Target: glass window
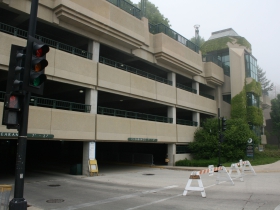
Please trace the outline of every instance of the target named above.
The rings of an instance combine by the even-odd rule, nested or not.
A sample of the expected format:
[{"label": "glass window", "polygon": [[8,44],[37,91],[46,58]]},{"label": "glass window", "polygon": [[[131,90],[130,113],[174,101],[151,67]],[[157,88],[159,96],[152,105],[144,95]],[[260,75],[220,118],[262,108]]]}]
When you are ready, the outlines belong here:
[{"label": "glass window", "polygon": [[247,104],[248,106],[252,106],[259,107],[259,97],[258,97],[253,93],[248,92],[247,95]]},{"label": "glass window", "polygon": [[230,65],[229,56],[229,52],[219,52],[217,53],[218,59],[222,61],[223,65],[224,74],[228,76],[230,76]]},{"label": "glass window", "polygon": [[231,94],[227,95],[223,95],[223,101],[227,102],[227,103],[231,104]]},{"label": "glass window", "polygon": [[257,81],[258,81],[257,70],[257,63],[256,59],[252,56],[248,54],[245,54],[245,67],[246,77],[250,77],[256,80]]}]

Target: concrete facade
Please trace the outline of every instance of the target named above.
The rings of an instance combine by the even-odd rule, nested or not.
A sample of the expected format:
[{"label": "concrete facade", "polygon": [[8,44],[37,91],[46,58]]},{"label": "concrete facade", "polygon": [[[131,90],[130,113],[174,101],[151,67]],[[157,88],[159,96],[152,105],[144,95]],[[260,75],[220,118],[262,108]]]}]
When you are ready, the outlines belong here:
[{"label": "concrete facade", "polygon": [[[88,142],[93,142],[127,143],[129,138],[156,139],[155,144],[165,144],[169,159],[172,166],[177,160],[187,158],[189,154],[176,154],[176,144],[185,145],[193,140],[194,133],[200,126],[202,116],[208,118],[217,116],[218,108],[221,108],[223,115],[228,116],[230,112],[230,105],[225,104],[222,100],[222,94],[226,92],[237,94],[245,81],[243,49],[230,48],[232,78],[235,82],[230,84],[230,79],[225,76],[222,68],[213,62],[203,62],[201,51],[196,52],[178,41],[163,33],[152,34],[149,30],[149,24],[146,18],[138,18],[105,0],[40,0],[38,12],[38,31],[46,34],[42,28],[49,28],[53,34],[60,38],[59,42],[67,41],[68,44],[81,49],[81,55],[87,51],[93,55],[89,58],[61,49],[52,47],[47,55],[48,65],[45,71],[49,83],[56,86],[48,86],[41,97],[56,100],[61,96],[61,100],[91,105],[89,113],[51,107],[30,106],[28,133],[53,134],[54,138],[47,141],[83,141],[85,154],[88,150]],[[7,74],[11,44],[25,46],[27,40],[1,30],[0,35],[0,48],[1,91],[5,91],[5,80]],[[6,13],[13,12],[28,19],[30,0],[24,0],[20,2],[16,0],[0,1],[0,8]],[[172,123],[128,117],[129,112],[150,114],[154,118],[173,118]],[[99,110],[106,105],[108,109],[123,110],[121,115],[105,113]],[[199,125],[195,126],[179,123],[179,119],[194,122]],[[70,89],[86,94],[81,100],[77,93],[70,95]],[[0,132],[12,132],[4,126],[0,124]],[[200,93],[205,91],[209,95],[213,95],[214,99],[207,98]],[[197,92],[192,92],[178,86],[179,83]],[[88,155],[83,154],[83,164],[85,168]],[[0,101],[0,118],[2,118],[3,101]],[[100,62],[100,57],[108,58],[107,62]],[[4,17],[0,22],[10,23]],[[161,82],[170,80],[172,84]]]}]

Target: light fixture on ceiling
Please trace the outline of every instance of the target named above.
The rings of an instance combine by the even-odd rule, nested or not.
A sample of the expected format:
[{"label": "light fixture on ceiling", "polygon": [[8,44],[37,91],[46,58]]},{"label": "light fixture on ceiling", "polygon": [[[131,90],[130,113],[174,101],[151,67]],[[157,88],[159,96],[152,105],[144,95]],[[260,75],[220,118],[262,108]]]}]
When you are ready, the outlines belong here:
[{"label": "light fixture on ceiling", "polygon": [[79,93],[83,93],[84,91],[83,90],[79,90]]}]

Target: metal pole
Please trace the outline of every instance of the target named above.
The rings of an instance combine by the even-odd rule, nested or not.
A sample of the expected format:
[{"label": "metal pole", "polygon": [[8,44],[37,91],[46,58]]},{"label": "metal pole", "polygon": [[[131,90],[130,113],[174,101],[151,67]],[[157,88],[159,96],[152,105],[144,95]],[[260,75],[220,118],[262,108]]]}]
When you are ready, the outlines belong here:
[{"label": "metal pole", "polygon": [[[30,92],[25,92],[23,101],[22,110],[22,117],[19,123],[19,130],[16,161],[15,177],[14,198],[10,201],[9,206],[9,210],[27,210],[27,201],[23,198],[24,186],[25,168],[26,152],[27,136],[28,120],[29,110]],[[38,0],[32,0],[31,7],[29,25],[28,35],[35,37],[37,18],[38,4]],[[32,43],[28,39],[26,50],[26,59],[25,63],[29,62],[31,54],[32,48]],[[25,73],[27,72],[25,69]]]},{"label": "metal pole", "polygon": [[220,108],[218,108],[218,132],[219,138],[218,136],[219,140],[218,138],[219,148],[219,156],[218,167],[221,166],[220,156],[220,152],[221,148],[220,149],[221,145],[221,138],[220,123]]}]

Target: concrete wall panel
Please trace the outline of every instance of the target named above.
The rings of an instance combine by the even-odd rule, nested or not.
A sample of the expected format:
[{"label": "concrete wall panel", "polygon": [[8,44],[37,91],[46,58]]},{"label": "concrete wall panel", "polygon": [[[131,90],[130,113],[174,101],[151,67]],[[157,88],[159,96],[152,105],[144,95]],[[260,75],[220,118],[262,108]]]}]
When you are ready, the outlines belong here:
[{"label": "concrete wall panel", "polygon": [[177,142],[180,143],[192,142],[194,139],[194,135],[195,131],[199,128],[197,127],[192,126],[178,125],[177,123],[176,127],[177,125]]},{"label": "concrete wall panel", "polygon": [[214,63],[210,62],[203,62],[204,64],[204,70],[205,76],[207,83],[209,83],[213,85],[222,85],[224,82],[224,74],[223,69]]},{"label": "concrete wall panel", "polygon": [[150,98],[152,99],[156,99],[156,83],[154,80],[148,79],[144,77],[133,74],[129,74],[131,75],[131,93],[137,95],[144,97]]},{"label": "concrete wall panel", "polygon": [[131,85],[130,77],[130,73],[118,69],[110,66],[99,63],[98,64],[98,85],[101,87],[123,92],[130,93],[130,83]]},{"label": "concrete wall panel", "polygon": [[222,101],[221,116],[223,116],[227,118],[230,118],[231,114],[231,105],[228,103],[224,101]]},{"label": "concrete wall panel", "polygon": [[26,45],[26,40],[20,38],[4,33],[0,32],[0,66],[3,66],[3,69],[8,69],[10,57],[11,47],[12,44],[21,46],[25,47]]},{"label": "concrete wall panel", "polygon": [[224,84],[222,86],[222,91],[223,95],[224,93],[229,94],[231,93],[231,78],[229,76],[225,75],[224,76]]},{"label": "concrete wall panel", "polygon": [[28,127],[28,133],[47,134],[52,134],[51,131],[52,110],[53,109],[48,109],[40,107],[34,106],[30,106],[29,110]]},{"label": "concrete wall panel", "polygon": [[191,160],[193,159],[191,155],[192,154],[186,153],[188,154],[175,154],[174,157],[174,165],[177,161],[186,159]]},{"label": "concrete wall panel", "polygon": [[235,81],[231,83],[231,99],[242,91],[244,85],[245,75],[245,64],[244,53],[244,49],[235,48],[231,48],[230,50],[229,48],[230,63],[231,81]]},{"label": "concrete wall panel", "polygon": [[74,55],[58,50],[56,50],[55,55],[55,69],[54,76],[83,83],[92,85],[96,85],[97,83],[97,63],[96,63],[91,60],[87,59]]},{"label": "concrete wall panel", "polygon": [[213,114],[217,114],[217,102],[214,100],[209,99],[205,97],[186,91],[182,90],[177,88],[177,104],[182,106],[190,108],[196,110],[206,112]]},{"label": "concrete wall panel", "polygon": [[118,141],[127,141],[130,136],[130,125],[131,127],[130,119],[126,118],[115,117],[102,115],[97,115],[97,124],[96,133],[97,131],[96,138],[98,140]]},{"label": "concrete wall panel", "polygon": [[157,138],[156,126],[156,122],[153,122],[141,120],[135,120],[131,119],[130,121],[131,125],[130,137],[133,138]]},{"label": "concrete wall panel", "polygon": [[174,104],[176,104],[176,88],[172,86],[158,82],[156,83],[157,93],[157,100],[158,100]]},{"label": "concrete wall panel", "polygon": [[156,125],[157,132],[157,136],[158,142],[174,142],[174,144],[177,140],[176,135],[176,126],[175,124],[165,123],[161,123],[157,122]]},{"label": "concrete wall panel", "polygon": [[82,140],[94,140],[95,138],[95,115],[93,114],[85,113],[70,111],[54,109],[52,109],[51,124],[51,133],[54,134],[55,138],[58,139]]}]

